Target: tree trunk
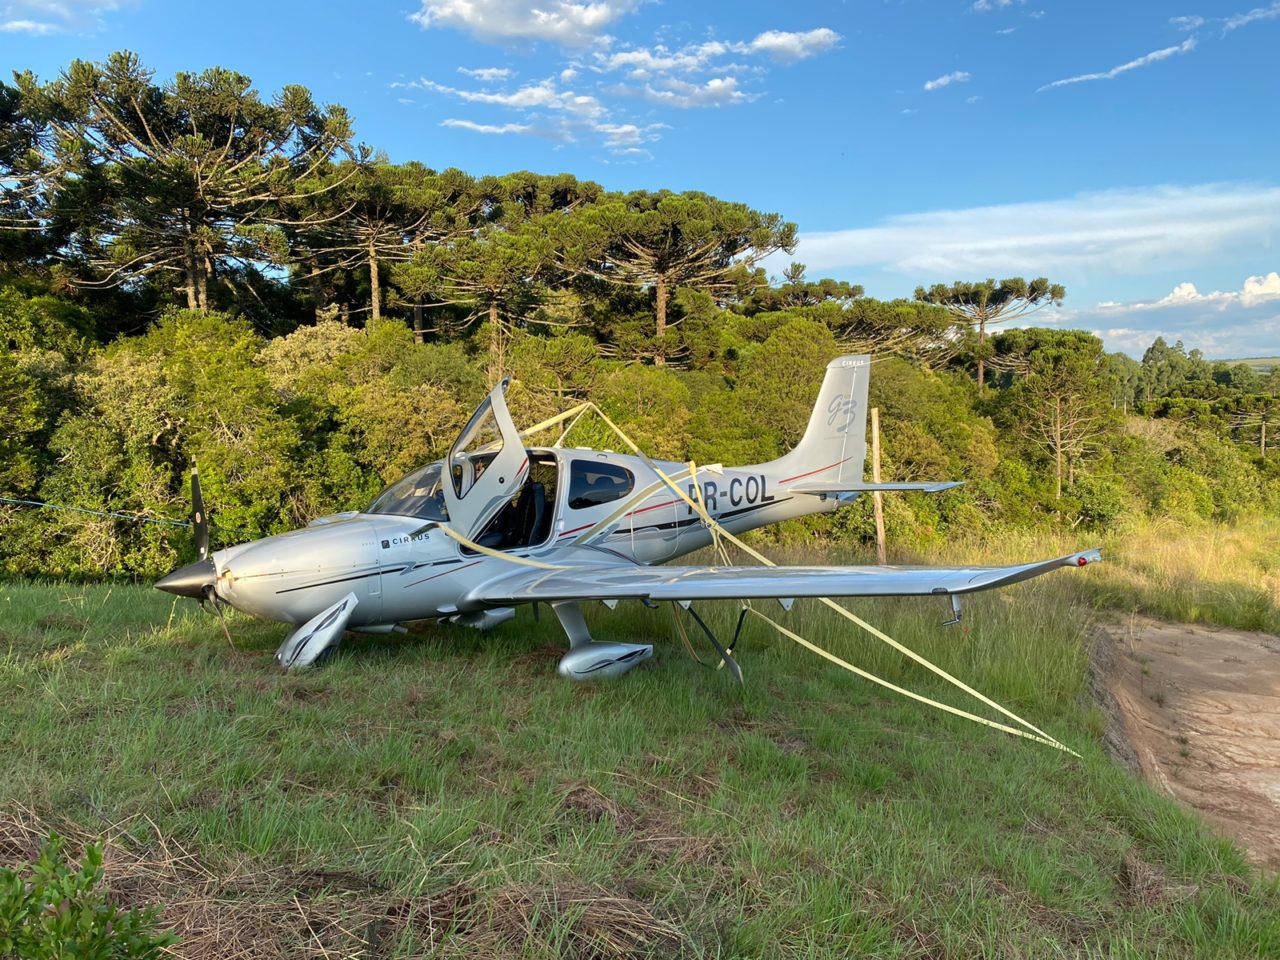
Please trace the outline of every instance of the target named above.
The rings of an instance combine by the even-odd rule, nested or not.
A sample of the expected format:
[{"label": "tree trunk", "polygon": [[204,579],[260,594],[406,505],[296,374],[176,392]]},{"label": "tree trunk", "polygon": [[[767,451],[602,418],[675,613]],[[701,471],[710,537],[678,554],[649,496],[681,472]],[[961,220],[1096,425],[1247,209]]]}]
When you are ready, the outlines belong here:
[{"label": "tree trunk", "polygon": [[[877,562],[881,565],[887,564],[887,558],[883,502],[883,494],[878,490],[873,492],[873,504],[877,543]],[[872,481],[877,484],[881,483],[880,434],[879,407],[872,407],[870,413],[872,436]]]},{"label": "tree trunk", "polygon": [[313,302],[313,313],[315,321],[318,322],[322,319],[324,306],[324,297],[323,286],[318,266],[314,258],[308,258],[307,262],[309,269],[308,285]]},{"label": "tree trunk", "polygon": [[985,380],[985,360],[983,354],[983,347],[985,343],[985,318],[979,319],[979,350],[977,374],[978,391],[980,398],[984,396]]},{"label": "tree trunk", "polygon": [[197,275],[197,281],[198,309],[202,312],[208,312],[208,281],[211,271],[211,267],[207,255],[204,255],[202,264],[198,264]]},{"label": "tree trunk", "polygon": [[669,293],[665,278],[658,278],[655,289],[656,301],[656,345],[654,359],[655,366],[665,366],[666,360],[664,339],[667,325],[667,304]]},{"label": "tree trunk", "polygon": [[1056,499],[1061,499],[1062,491],[1063,458],[1062,437],[1062,402],[1059,396],[1055,401],[1055,408],[1053,428],[1054,432],[1055,476],[1056,485],[1055,494]]},{"label": "tree trunk", "polygon": [[497,301],[491,301],[488,310],[488,317],[490,325],[491,349],[491,357],[489,383],[490,388],[500,382],[505,374],[505,336],[500,324]]},{"label": "tree trunk", "polygon": [[415,303],[413,310],[413,322],[414,338],[416,343],[421,344],[425,342],[425,335],[423,311],[421,303]]},{"label": "tree trunk", "polygon": [[1260,447],[1261,456],[1265,459],[1267,450],[1267,422],[1264,417],[1261,422]]},{"label": "tree trunk", "polygon": [[375,246],[372,237],[368,244],[368,254],[370,274],[371,296],[371,322],[377,322],[381,319],[380,288],[378,262]]},{"label": "tree trunk", "polygon": [[187,308],[193,312],[199,309],[199,303],[197,291],[197,282],[196,278],[197,270],[194,251],[188,250],[185,267],[185,289],[187,297]]}]

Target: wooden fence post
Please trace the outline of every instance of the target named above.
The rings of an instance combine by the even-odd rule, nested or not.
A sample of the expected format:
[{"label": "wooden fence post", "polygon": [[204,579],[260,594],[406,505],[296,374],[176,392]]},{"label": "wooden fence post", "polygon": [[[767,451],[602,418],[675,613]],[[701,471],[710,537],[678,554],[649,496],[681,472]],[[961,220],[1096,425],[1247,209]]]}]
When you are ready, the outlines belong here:
[{"label": "wooden fence post", "polygon": [[[880,565],[886,564],[886,545],[883,506],[883,494],[878,490],[873,492],[873,498],[877,545],[877,558]],[[881,482],[879,409],[875,407],[870,410],[872,437],[872,481],[877,484]]]}]

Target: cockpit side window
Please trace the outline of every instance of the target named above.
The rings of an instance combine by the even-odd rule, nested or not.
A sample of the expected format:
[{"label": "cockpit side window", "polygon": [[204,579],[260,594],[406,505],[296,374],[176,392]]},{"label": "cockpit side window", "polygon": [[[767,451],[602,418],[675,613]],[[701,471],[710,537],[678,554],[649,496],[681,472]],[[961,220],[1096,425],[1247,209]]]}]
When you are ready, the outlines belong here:
[{"label": "cockpit side window", "polygon": [[441,485],[442,466],[440,462],[434,462],[416,470],[391,485],[378,496],[365,512],[372,514],[390,514],[444,522],[449,519]]},{"label": "cockpit side window", "polygon": [[609,503],[627,496],[634,488],[635,481],[633,473],[625,468],[614,464],[580,459],[572,461],[569,474],[568,506],[572,509],[583,509]]}]

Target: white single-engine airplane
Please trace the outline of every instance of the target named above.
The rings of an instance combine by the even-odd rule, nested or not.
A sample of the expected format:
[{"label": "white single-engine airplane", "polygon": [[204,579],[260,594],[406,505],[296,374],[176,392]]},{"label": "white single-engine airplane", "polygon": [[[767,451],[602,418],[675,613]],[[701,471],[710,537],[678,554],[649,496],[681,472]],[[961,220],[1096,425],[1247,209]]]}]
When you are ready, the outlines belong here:
[{"label": "white single-engine airplane", "polygon": [[[833,512],[869,490],[946,490],[957,483],[863,483],[870,357],[848,355],[830,362],[810,421],[799,446],[777,460],[753,466],[700,468],[607,451],[526,446],[506,407],[504,380],[480,405],[443,460],[423,466],[387,488],[366,509],[316,519],[305,528],[208,553],[208,531],[197,477],[193,470],[193,525],[200,559],[157,581],[156,588],[181,596],[225,603],[249,614],[294,625],[275,657],[288,670],[311,665],[335,648],[345,630],[388,634],[410,621],[441,620],[487,629],[514,617],[515,605],[547,603],[568,635],[570,650],[559,663],[559,674],[575,679],[620,675],[652,655],[652,645],[593,641],[579,605],[585,601],[676,601],[778,599],[785,604],[799,597],[947,596],[959,616],[958,595],[1022,581],[1064,566],[1082,566],[1102,558],[1096,549],[1046,561],[1006,567],[758,566],[657,566],[712,544],[714,533],[707,516],[732,534],[810,514]],[[736,665],[712,635],[722,655],[740,677]]]}]

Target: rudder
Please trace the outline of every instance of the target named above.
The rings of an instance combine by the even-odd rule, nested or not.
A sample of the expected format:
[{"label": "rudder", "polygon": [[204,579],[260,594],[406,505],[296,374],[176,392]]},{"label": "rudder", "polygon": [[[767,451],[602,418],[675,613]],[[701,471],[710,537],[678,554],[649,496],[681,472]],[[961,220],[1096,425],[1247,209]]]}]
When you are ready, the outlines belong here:
[{"label": "rudder", "polygon": [[871,359],[869,355],[851,355],[837,358],[829,363],[809,423],[799,445],[775,463],[779,469],[787,470],[789,480],[811,475],[817,481],[862,483],[866,452],[866,429],[868,394]]}]

